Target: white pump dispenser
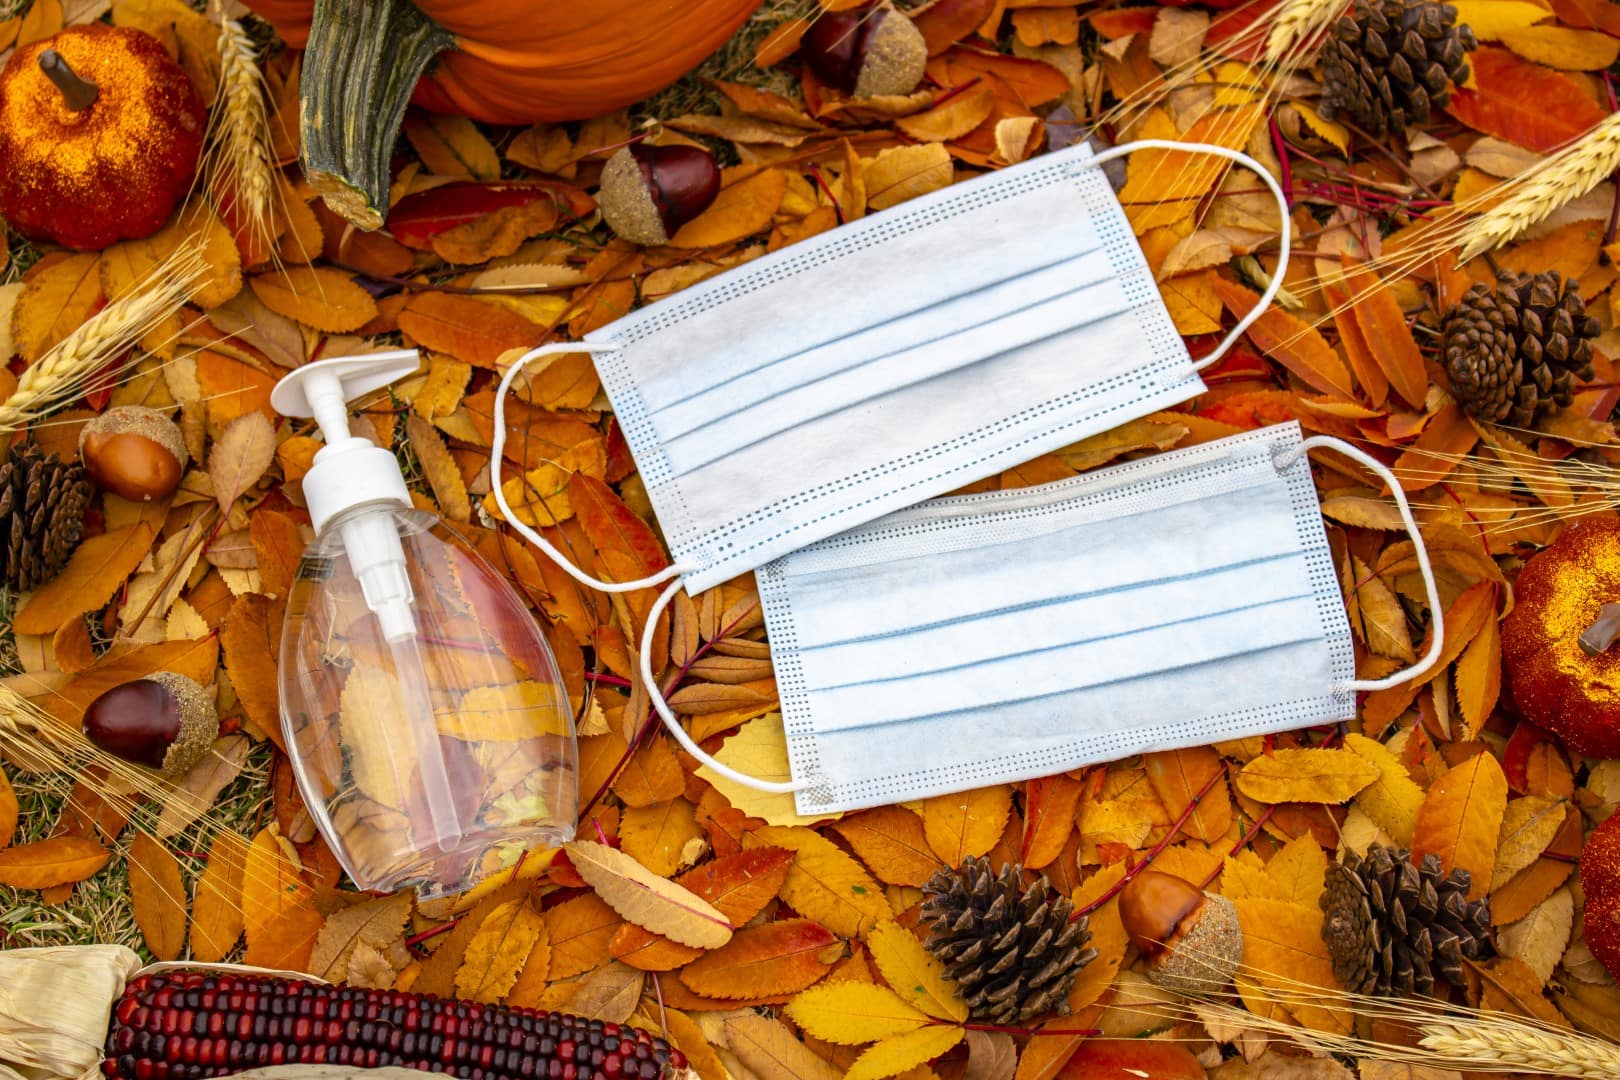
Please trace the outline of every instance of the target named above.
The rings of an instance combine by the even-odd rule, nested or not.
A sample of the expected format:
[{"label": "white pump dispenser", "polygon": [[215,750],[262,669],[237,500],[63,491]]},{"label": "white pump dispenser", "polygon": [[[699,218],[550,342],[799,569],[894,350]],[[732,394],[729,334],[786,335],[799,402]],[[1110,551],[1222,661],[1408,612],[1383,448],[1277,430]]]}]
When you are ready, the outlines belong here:
[{"label": "white pump dispenser", "polygon": [[[441,850],[455,847],[462,835],[445,758],[441,750],[412,608],[414,600],[395,511],[413,507],[404,478],[394,454],[350,432],[347,403],[417,371],[420,359],[416,350],[397,350],[359,356],[334,358],[308,364],[286,375],[271,392],[271,405],[286,416],[316,419],[325,440],[302,484],[317,537],[335,520],[353,572],[389,646],[407,714],[406,719],[431,820],[432,837]],[[411,784],[410,776],[398,777],[401,789]]]}]

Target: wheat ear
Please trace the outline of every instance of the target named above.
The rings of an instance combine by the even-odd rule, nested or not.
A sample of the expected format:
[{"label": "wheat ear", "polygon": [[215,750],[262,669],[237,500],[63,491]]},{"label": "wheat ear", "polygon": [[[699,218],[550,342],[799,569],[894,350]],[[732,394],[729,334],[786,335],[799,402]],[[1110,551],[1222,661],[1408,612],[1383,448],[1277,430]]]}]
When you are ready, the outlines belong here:
[{"label": "wheat ear", "polygon": [[185,304],[208,267],[199,246],[191,241],[166,259],[131,293],[112,302],[61,341],[22,374],[15,391],[0,406],[0,433],[19,430],[54,407],[76,398],[90,378]]},{"label": "wheat ear", "polygon": [[239,218],[265,251],[273,248],[272,201],[276,193],[263,80],[252,39],[237,19],[221,18],[218,47],[221,63],[220,90],[214,113],[214,128],[206,172],[208,192],[216,208],[231,200]]},{"label": "wheat ear", "polygon": [[1451,1066],[1461,1069],[1485,1068],[1498,1071],[1505,1065],[1520,1071],[1538,1072],[1561,1076],[1609,1080],[1620,1075],[1620,1046],[1572,1033],[1558,1033],[1503,1019],[1490,1022],[1439,1021],[1423,1025],[1421,1045],[1443,1056]]},{"label": "wheat ear", "polygon": [[1274,17],[1266,43],[1264,57],[1269,63],[1278,63],[1295,48],[1338,19],[1345,9],[1349,7],[1352,0],[1284,0]]},{"label": "wheat ear", "polygon": [[1515,182],[1516,190],[1507,198],[1469,223],[1462,235],[1462,261],[1509,242],[1562,207],[1586,194],[1620,168],[1620,112],[1601,121],[1578,142],[1548,159],[1527,176]]}]

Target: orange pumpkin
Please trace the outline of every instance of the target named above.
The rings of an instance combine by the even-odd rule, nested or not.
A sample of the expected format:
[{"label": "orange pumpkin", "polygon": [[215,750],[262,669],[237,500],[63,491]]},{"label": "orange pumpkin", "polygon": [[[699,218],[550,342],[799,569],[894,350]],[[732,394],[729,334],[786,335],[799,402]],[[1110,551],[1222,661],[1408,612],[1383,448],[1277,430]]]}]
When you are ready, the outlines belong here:
[{"label": "orange pumpkin", "polygon": [[306,173],[337,211],[363,227],[377,227],[386,203],[386,163],[409,95],[422,107],[501,124],[584,119],[629,105],[676,81],[728,38],[762,0],[537,0],[247,0],[247,5],[273,24],[288,45],[307,48],[302,85]]}]

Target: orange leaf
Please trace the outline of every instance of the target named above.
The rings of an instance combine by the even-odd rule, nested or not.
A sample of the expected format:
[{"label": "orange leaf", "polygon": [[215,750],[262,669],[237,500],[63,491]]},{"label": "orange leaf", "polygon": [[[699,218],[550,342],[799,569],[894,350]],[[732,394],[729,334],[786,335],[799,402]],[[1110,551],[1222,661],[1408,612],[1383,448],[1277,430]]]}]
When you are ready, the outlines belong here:
[{"label": "orange leaf", "polygon": [[798,992],[821,978],[837,958],[839,937],[819,924],[807,919],[785,919],[738,931],[728,944],[688,964],[681,972],[681,980],[698,993],[713,997],[745,999]]},{"label": "orange leaf", "polygon": [[193,903],[190,936],[192,958],[203,963],[218,963],[232,952],[244,929],[243,904],[243,887],[248,844],[241,835],[227,829],[218,833],[210,848],[207,864],[197,883]]},{"label": "orange leaf", "polygon": [[950,867],[959,867],[967,856],[982,856],[993,848],[1004,830],[1011,808],[1012,789],[1008,784],[989,787],[924,799],[924,832],[930,848]]},{"label": "orange leaf", "polygon": [[271,596],[285,596],[294,578],[304,545],[297,521],[285,514],[262,508],[254,512],[250,521],[250,536],[257,558],[257,564],[264,592]]},{"label": "orange leaf", "polygon": [[[1353,385],[1343,361],[1314,327],[1276,306],[1272,306],[1248,329],[1248,336],[1261,351],[1281,364],[1313,388],[1348,398],[1353,396]],[[1227,309],[1240,316],[1251,310],[1260,299],[1257,294],[1240,285],[1222,278],[1216,284]]]},{"label": "orange leaf", "polygon": [[1375,406],[1383,407],[1390,388],[1388,379],[1373,353],[1373,349],[1360,324],[1350,290],[1342,279],[1324,275],[1322,286],[1324,297],[1333,313],[1333,319],[1356,382],[1363,388],[1369,401]]},{"label": "orange leaf", "polygon": [[484,299],[433,292],[420,292],[411,298],[399,315],[399,328],[416,343],[436,352],[446,353],[464,362],[491,369],[505,352],[515,348],[530,348],[539,343],[548,328],[526,318],[511,309]]},{"label": "orange leaf", "polygon": [[1354,314],[1374,357],[1398,394],[1410,405],[1421,409],[1427,393],[1428,381],[1423,359],[1393,291],[1380,280],[1376,273],[1364,265],[1357,267],[1347,275],[1349,288],[1355,297]]},{"label": "orange leaf", "polygon": [[1505,49],[1482,45],[1470,57],[1475,86],[1455,88],[1446,109],[1459,120],[1485,134],[1502,138],[1534,151],[1547,152],[1577,138],[1605,118],[1606,112],[1576,81],[1560,73],[1520,59]]},{"label": "orange leaf", "polygon": [[221,428],[238,417],[256,409],[273,421],[278,417],[268,399],[276,380],[238,360],[210,350],[202,350],[197,357],[197,375],[206,400],[209,420]]},{"label": "orange leaf", "polygon": [[357,330],[378,315],[378,309],[373,297],[341,271],[323,267],[299,266],[249,278],[249,286],[261,302],[272,311],[327,333],[345,333]]},{"label": "orange leaf", "polygon": [[877,807],[847,816],[832,825],[879,880],[889,884],[921,886],[944,864],[928,845],[922,820],[917,814],[901,806],[890,805]]},{"label": "orange leaf", "polygon": [[997,0],[938,0],[918,13],[913,21],[926,42],[928,55],[938,55],[957,42],[973,33],[997,7]]},{"label": "orange leaf", "polygon": [[1433,416],[1412,446],[1397,459],[1392,468],[1401,481],[1402,489],[1408,493],[1420,491],[1441,481],[1474,446],[1479,437],[1478,431],[1459,406],[1450,403]]},{"label": "orange leaf", "polygon": [[787,190],[787,173],[780,169],[764,169],[736,178],[739,172],[756,166],[741,166],[727,170],[726,183],[707,210],[681,227],[670,241],[672,245],[684,248],[700,248],[735,242],[766,229],[770,224]]},{"label": "orange leaf", "polygon": [[1418,813],[1412,848],[1414,862],[1427,853],[1437,854],[1446,873],[1456,867],[1468,871],[1471,876],[1469,899],[1478,899],[1490,892],[1499,832],[1507,804],[1508,782],[1496,757],[1488,749],[1446,772],[1430,789]]},{"label": "orange leaf", "polygon": [[106,654],[41,704],[57,719],[76,729],[80,726],[84,709],[105,691],[135,679],[143,678],[157,671],[168,671],[185,675],[204,685],[213,681],[218,657],[218,643],[211,637],[141,646],[127,651],[115,650]]},{"label": "orange leaf", "polygon": [[164,845],[142,830],[136,833],[128,854],[129,885],[134,917],[148,948],[159,961],[177,960],[184,949],[187,925],[186,894],[179,866],[175,858]]},{"label": "orange leaf", "polygon": [[313,890],[273,825],[259,832],[250,844],[244,865],[242,903],[247,944],[244,962],[251,965],[288,970],[304,970],[325,919],[313,904]]},{"label": "orange leaf", "polygon": [[[1203,746],[1146,755],[1145,761],[1149,782],[1171,816],[1178,817],[1212,778],[1225,772],[1219,754],[1212,748]],[[1189,835],[1205,842],[1214,841],[1226,835],[1232,824],[1232,806],[1229,792],[1224,782],[1217,781],[1200,802],[1184,829]]]},{"label": "orange leaf", "polygon": [[623,921],[608,904],[591,891],[544,911],[547,936],[551,944],[550,980],[555,981],[571,978],[598,967],[609,959],[608,946]]},{"label": "orange leaf", "polygon": [[992,85],[1000,84],[1011,91],[1026,110],[1051,102],[1070,92],[1071,86],[1067,76],[1052,65],[1043,61],[960,47],[952,47],[929,64],[929,74],[944,73],[943,85],[959,86],[973,79],[975,75],[985,76]]},{"label": "orange leaf", "polygon": [[1064,774],[1028,781],[1025,791],[1025,814],[1022,861],[1026,868],[1037,871],[1057,858],[1075,827],[1075,812],[1084,787],[1080,782]]},{"label": "orange leaf", "polygon": [[[784,847],[760,847],[716,859],[681,875],[675,881],[715,907],[736,927],[742,926],[757,915],[782,888],[794,855]],[[608,951],[615,958],[644,971],[671,971],[704,954],[702,949],[680,944],[627,921],[614,935]]]},{"label": "orange leaf", "polygon": [[95,840],[84,836],[64,835],[32,843],[10,847],[0,853],[0,884],[21,889],[42,889],[79,882],[97,873],[110,859],[111,853]]},{"label": "orange leaf", "polygon": [[53,633],[70,619],[103,606],[140,563],[150,549],[153,534],[150,526],[142,521],[133,525],[91,538],[80,544],[60,574],[36,592],[16,615],[14,627],[17,632],[36,634]]},{"label": "orange leaf", "polygon": [[281,617],[273,609],[269,598],[261,594],[243,594],[234,602],[220,635],[220,642],[224,650],[225,667],[232,685],[250,720],[278,746],[282,746],[279,706],[278,660]]},{"label": "orange leaf", "polygon": [[20,813],[18,800],[14,790],[4,771],[0,769],[0,851],[10,845],[16,830]]}]

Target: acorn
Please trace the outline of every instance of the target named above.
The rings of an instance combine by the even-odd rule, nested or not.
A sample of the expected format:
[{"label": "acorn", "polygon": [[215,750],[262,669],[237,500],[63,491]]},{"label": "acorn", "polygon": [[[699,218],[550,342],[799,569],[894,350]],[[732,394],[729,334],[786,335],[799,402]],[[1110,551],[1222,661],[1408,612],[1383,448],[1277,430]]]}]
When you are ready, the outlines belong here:
[{"label": "acorn", "polygon": [[82,718],[84,735],[97,747],[128,762],[156,770],[165,777],[174,780],[185,774],[206,754],[220,732],[214,701],[206,689],[187,676],[169,672],[161,672],[111,688],[93,701]]},{"label": "acorn", "polygon": [[164,498],[173,493],[180,483],[188,457],[183,437],[178,427],[163,414],[142,406],[120,406],[108,410],[85,425],[79,439],[80,456],[91,479],[98,487],[133,501],[141,502]]},{"label": "acorn", "polygon": [[1135,876],[1120,894],[1120,916],[1130,940],[1147,962],[1147,979],[1161,988],[1183,995],[1207,994],[1229,983],[1242,961],[1242,933],[1235,907],[1226,897],[1202,891],[1176,875],[1146,869]]},{"label": "acorn", "polygon": [[910,18],[887,3],[874,3],[839,12],[823,13],[804,34],[799,47],[802,57],[819,82],[859,98],[911,94],[922,80],[928,57],[927,42]]},{"label": "acorn", "polygon": [[706,210],[714,201],[720,189],[721,175],[713,156],[701,148],[684,145],[655,146],[638,143],[619,149],[604,166],[597,198],[605,221],[619,237],[646,246],[665,245],[680,228]]}]

